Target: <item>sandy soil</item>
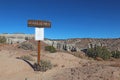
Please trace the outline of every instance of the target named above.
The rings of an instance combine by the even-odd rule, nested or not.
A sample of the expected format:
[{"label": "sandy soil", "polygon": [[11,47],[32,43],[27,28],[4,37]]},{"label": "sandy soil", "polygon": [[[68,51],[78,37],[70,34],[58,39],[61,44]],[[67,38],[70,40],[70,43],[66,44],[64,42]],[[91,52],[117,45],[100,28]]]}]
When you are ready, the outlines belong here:
[{"label": "sandy soil", "polygon": [[[42,50],[41,59],[50,60],[54,66],[55,65],[57,66],[52,68],[52,69],[45,72],[36,72],[24,61],[20,59],[15,58],[20,56],[33,54],[35,55],[37,54],[36,51],[32,51],[20,49],[16,48],[16,45],[1,45],[0,48],[0,80],[120,80],[120,68],[119,61],[97,61],[84,59],[78,58],[74,56],[67,53],[62,52],[52,53],[46,52]],[[34,57],[32,56],[35,61],[32,62],[36,62],[36,57]],[[115,64],[119,64],[115,66],[114,66]]]}]

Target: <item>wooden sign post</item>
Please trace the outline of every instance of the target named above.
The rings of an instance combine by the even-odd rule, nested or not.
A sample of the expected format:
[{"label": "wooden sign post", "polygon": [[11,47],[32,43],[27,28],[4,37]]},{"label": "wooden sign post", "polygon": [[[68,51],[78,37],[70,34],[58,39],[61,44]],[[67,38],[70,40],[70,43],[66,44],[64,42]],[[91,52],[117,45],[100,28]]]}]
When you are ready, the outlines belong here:
[{"label": "wooden sign post", "polygon": [[40,66],[40,56],[41,48],[40,50],[41,47],[40,46],[41,44],[39,43],[41,43],[39,39],[38,44],[38,56],[37,61]]},{"label": "wooden sign post", "polygon": [[40,50],[41,46],[41,40],[44,40],[44,28],[50,28],[51,26],[51,22],[47,21],[37,20],[28,20],[28,27],[36,27],[35,30],[35,40],[38,41],[38,53],[37,60],[37,64],[40,65],[40,56],[41,48]]}]

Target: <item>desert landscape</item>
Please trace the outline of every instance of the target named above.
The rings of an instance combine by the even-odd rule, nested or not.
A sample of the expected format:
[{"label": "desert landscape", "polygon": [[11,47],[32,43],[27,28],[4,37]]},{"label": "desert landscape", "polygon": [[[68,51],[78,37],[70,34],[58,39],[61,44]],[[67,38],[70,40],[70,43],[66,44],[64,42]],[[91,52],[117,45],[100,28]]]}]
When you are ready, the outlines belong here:
[{"label": "desert landscape", "polygon": [[[20,43],[9,44],[5,43],[3,44],[2,42],[0,45],[0,80],[120,80],[120,62],[119,64],[120,59],[112,59],[106,60],[96,59],[96,60],[92,58],[86,56],[84,52],[82,51],[75,52],[71,52],[63,50],[56,50],[58,51],[54,53],[50,53],[50,52],[45,50],[45,46],[47,46],[51,44],[46,44],[45,41],[42,42],[41,47],[41,60],[48,61],[51,63],[52,67],[49,69],[45,71],[35,71],[33,67],[31,67],[32,64],[33,66],[36,61],[37,63],[37,42],[33,40],[29,39],[31,40],[27,40]],[[74,56],[73,54],[79,54],[79,57]],[[24,44],[26,45],[23,45]],[[28,45],[29,44],[31,45]]]},{"label": "desert landscape", "polygon": [[120,80],[120,0],[0,0],[0,80]]}]

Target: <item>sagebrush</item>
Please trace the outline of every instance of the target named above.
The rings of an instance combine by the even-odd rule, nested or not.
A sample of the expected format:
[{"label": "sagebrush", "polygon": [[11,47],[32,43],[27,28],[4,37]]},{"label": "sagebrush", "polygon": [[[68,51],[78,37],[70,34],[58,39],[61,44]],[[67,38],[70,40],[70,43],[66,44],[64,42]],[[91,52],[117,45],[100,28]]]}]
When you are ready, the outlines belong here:
[{"label": "sagebrush", "polygon": [[34,61],[34,60],[31,56],[27,55],[23,55],[25,56],[21,56],[20,59],[32,61]]},{"label": "sagebrush", "polygon": [[6,38],[2,36],[0,36],[0,43],[6,43]]},{"label": "sagebrush", "polygon": [[34,68],[35,72],[36,70],[39,71],[43,71],[43,72],[48,70],[52,68],[53,66],[49,60],[41,60],[40,63],[40,65],[37,63],[34,64]]},{"label": "sagebrush", "polygon": [[120,51],[116,50],[117,51],[112,51],[111,53],[113,58],[120,58]]},{"label": "sagebrush", "polygon": [[105,60],[110,59],[111,55],[110,51],[107,51],[109,50],[105,47],[97,46],[98,47],[90,48],[87,50],[87,55],[90,57],[95,58],[99,57]]},{"label": "sagebrush", "polygon": [[50,51],[48,52],[55,53],[56,51],[56,49],[52,46],[45,46],[45,51]]},{"label": "sagebrush", "polygon": [[24,42],[20,44],[18,48],[21,48],[25,50],[35,50],[34,46],[29,42]]}]

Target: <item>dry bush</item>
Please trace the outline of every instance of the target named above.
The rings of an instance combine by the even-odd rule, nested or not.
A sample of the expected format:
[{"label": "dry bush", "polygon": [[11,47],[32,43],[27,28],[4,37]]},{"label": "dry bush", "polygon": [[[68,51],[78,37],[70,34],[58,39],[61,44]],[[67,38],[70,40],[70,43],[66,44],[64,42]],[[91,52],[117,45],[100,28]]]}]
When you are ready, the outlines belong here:
[{"label": "dry bush", "polygon": [[21,56],[20,59],[32,61],[34,61],[34,60],[31,56],[27,55],[23,55],[25,56]]},{"label": "dry bush", "polygon": [[53,67],[58,67],[58,64],[54,64]]},{"label": "dry bush", "polygon": [[29,54],[32,55],[30,56],[37,57],[37,54]]},{"label": "dry bush", "polygon": [[53,66],[49,60],[42,60],[41,59],[40,64],[39,66],[36,62],[34,65],[35,72],[36,71],[43,71],[44,72],[52,68]]},{"label": "dry bush", "polygon": [[103,61],[103,59],[99,57],[96,57],[96,60],[99,61]]},{"label": "dry bush", "polygon": [[22,43],[17,47],[20,48],[21,48],[25,50],[36,50],[37,45],[35,45],[32,43],[28,41],[26,41]]},{"label": "dry bush", "polygon": [[67,52],[70,54],[74,55],[74,56],[79,58],[86,59],[87,57],[84,53],[80,52]]}]

